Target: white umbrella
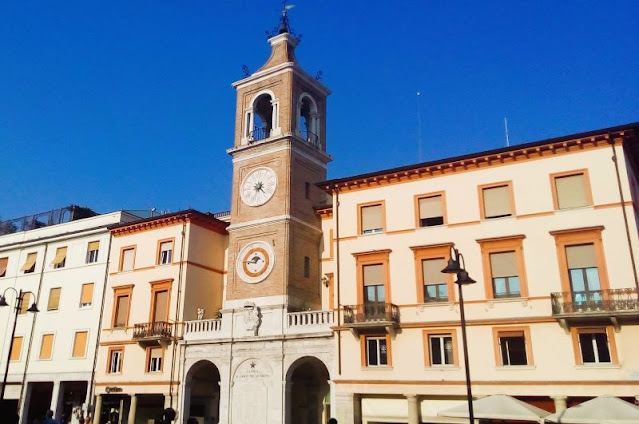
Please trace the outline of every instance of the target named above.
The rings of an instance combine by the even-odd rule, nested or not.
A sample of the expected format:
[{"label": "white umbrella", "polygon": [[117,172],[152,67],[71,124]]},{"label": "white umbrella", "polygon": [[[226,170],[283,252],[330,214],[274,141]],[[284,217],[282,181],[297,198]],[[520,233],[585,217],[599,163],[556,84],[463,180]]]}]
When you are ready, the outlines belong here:
[{"label": "white umbrella", "polygon": [[[550,413],[549,412],[526,403],[510,396],[504,395],[493,395],[477,400],[473,400],[473,407],[474,417],[478,419],[492,419],[511,420],[530,421],[539,422]],[[439,416],[469,418],[468,404],[464,404],[438,412]]]},{"label": "white umbrella", "polygon": [[639,407],[613,396],[600,396],[557,413],[547,416],[545,420],[557,423],[574,424],[635,424],[639,423]]}]

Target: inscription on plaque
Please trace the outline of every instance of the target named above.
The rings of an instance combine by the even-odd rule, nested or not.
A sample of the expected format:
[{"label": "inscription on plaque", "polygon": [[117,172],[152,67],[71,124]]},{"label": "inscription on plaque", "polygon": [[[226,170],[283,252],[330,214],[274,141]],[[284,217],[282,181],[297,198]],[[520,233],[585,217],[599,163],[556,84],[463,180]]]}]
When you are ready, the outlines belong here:
[{"label": "inscription on plaque", "polygon": [[263,361],[258,359],[248,359],[238,366],[233,379],[232,400],[232,420],[233,424],[267,424],[269,393],[272,372],[270,366]]}]

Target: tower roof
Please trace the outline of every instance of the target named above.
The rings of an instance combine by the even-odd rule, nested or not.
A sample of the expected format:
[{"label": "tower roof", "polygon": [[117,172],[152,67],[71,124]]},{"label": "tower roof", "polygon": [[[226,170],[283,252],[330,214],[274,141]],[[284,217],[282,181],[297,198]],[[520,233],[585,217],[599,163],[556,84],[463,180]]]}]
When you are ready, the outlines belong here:
[{"label": "tower roof", "polygon": [[279,24],[273,31],[267,33],[272,48],[270,57],[267,61],[258,71],[264,70],[287,62],[297,63],[294,52],[295,47],[300,43],[300,36],[296,35],[291,28],[288,16],[288,11],[294,6],[285,4],[280,15]]}]

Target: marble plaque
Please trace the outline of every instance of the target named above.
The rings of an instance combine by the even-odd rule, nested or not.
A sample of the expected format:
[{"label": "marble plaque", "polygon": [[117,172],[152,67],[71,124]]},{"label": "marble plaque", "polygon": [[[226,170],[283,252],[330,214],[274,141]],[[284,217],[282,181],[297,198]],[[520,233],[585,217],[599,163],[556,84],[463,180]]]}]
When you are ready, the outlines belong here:
[{"label": "marble plaque", "polygon": [[272,371],[268,364],[258,359],[249,359],[240,364],[233,377],[231,422],[234,424],[266,424],[267,420],[269,400],[269,391],[272,375]]}]

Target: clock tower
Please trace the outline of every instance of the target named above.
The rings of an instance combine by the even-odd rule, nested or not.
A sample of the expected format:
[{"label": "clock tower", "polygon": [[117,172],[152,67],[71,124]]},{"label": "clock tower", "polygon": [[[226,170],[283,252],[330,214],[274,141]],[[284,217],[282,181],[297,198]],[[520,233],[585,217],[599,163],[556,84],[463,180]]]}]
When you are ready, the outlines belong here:
[{"label": "clock tower", "polygon": [[233,183],[228,255],[229,260],[225,308],[242,308],[249,300],[262,309],[273,310],[282,308],[291,311],[320,308],[320,221],[313,210],[326,196],[314,183],[326,180],[326,167],[331,158],[326,152],[326,98],[331,92],[298,65],[294,52],[299,40],[290,30],[285,10],[277,33],[268,40],[271,47],[270,57],[259,70],[232,85],[237,91],[237,101],[234,146],[227,151],[233,158]]}]

